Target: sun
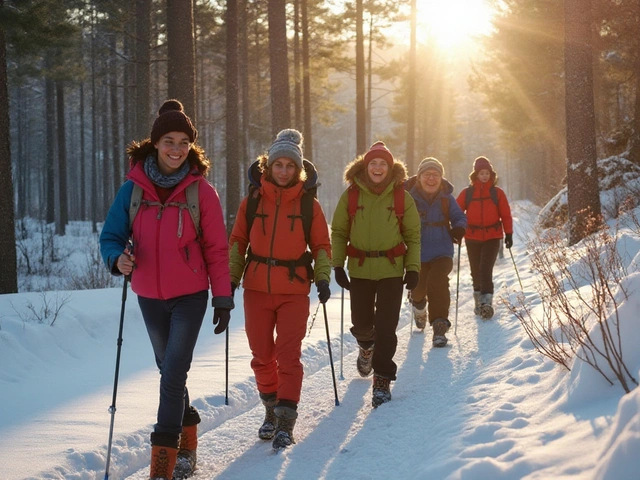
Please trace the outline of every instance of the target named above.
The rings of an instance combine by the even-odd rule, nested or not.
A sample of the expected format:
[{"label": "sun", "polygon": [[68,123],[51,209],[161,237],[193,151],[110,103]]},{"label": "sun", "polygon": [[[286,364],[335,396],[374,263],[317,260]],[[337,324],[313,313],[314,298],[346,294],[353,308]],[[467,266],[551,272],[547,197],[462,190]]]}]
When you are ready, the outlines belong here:
[{"label": "sun", "polygon": [[451,50],[462,46],[470,41],[476,36],[490,33],[492,26],[493,9],[487,0],[417,0],[418,24],[418,41],[424,41],[428,38],[433,40],[441,50]]}]

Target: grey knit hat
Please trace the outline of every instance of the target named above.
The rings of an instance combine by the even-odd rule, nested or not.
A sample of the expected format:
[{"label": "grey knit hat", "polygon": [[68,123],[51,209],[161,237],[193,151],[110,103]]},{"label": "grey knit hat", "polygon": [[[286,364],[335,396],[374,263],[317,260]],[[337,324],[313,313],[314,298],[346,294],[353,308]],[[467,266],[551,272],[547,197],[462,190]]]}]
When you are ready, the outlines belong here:
[{"label": "grey knit hat", "polygon": [[417,174],[418,177],[425,171],[429,169],[435,170],[439,172],[441,176],[444,176],[444,167],[442,163],[433,157],[427,157],[421,161],[418,167]]},{"label": "grey knit hat", "polygon": [[276,139],[268,150],[268,160],[267,165],[270,166],[276,159],[283,157],[291,159],[301,170],[303,167],[303,149],[302,151],[303,139],[302,135],[298,130],[292,129],[285,129],[278,132]]}]

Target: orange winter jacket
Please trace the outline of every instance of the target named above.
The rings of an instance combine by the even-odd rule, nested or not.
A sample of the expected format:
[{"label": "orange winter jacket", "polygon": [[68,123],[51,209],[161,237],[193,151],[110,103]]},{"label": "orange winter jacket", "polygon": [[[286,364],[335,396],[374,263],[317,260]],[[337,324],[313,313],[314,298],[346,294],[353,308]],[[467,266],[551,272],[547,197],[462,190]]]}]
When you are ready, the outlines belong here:
[{"label": "orange winter jacket", "polygon": [[[261,181],[260,192],[261,196],[251,230],[247,233],[247,224],[246,213],[248,197],[244,198],[239,208],[230,238],[231,257],[230,261],[232,282],[238,285],[244,273],[243,288],[276,294],[309,294],[311,280],[305,266],[295,266],[295,277],[292,278],[290,268],[276,263],[299,260],[307,248],[301,215],[301,202],[303,191],[303,183],[299,183],[289,188],[282,188],[267,180],[263,174]],[[327,222],[319,202],[315,200],[313,206],[313,217],[310,234],[310,247],[314,262],[314,273],[315,281],[323,280],[330,281],[330,256],[331,248]],[[253,255],[274,261],[256,261],[246,256],[249,245]]]},{"label": "orange winter jacket", "polygon": [[509,204],[504,191],[496,186],[498,205],[496,205],[490,194],[491,182],[483,183],[477,180],[473,184],[473,195],[471,200],[467,206],[466,201],[466,192],[468,187],[462,190],[457,198],[457,202],[461,209],[466,213],[468,226],[466,230],[465,239],[475,241],[484,241],[494,239],[501,239],[504,233],[513,234],[513,223]]}]

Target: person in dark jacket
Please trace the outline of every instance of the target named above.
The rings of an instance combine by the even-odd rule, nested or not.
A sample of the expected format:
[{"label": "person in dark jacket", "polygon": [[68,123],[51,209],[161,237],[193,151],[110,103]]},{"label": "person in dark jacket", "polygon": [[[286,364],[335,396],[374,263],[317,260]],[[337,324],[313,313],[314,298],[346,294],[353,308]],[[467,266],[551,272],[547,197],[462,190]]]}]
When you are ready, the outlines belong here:
[{"label": "person in dark jacket", "polygon": [[[131,288],[138,296],[138,301],[160,372],[160,396],[156,422],[151,438],[152,447],[150,477],[170,480],[175,476],[187,476],[195,469],[196,459],[198,412],[190,403],[186,382],[195,346],[207,307],[209,287],[212,293],[213,317],[216,334],[224,332],[228,325],[233,304],[228,261],[228,248],[222,208],[217,192],[205,179],[210,163],[196,142],[197,131],[178,100],[167,100],[161,107],[151,129],[150,137],[139,143],[134,141],[128,148],[131,168],[109,211],[99,239],[103,258],[111,274],[131,276]],[[195,188],[197,192],[200,216],[199,229],[189,212],[186,190]],[[142,189],[139,208],[131,224],[130,209],[134,211],[132,196],[135,189]]]},{"label": "person in dark jacket", "polygon": [[468,222],[465,238],[466,247],[469,260],[474,291],[473,295],[475,304],[474,313],[485,319],[491,319],[494,313],[492,302],[494,290],[493,277],[493,270],[500,248],[500,242],[504,234],[504,243],[506,248],[510,249],[513,244],[513,223],[509,203],[503,190],[497,186],[498,176],[489,160],[484,155],[475,159],[472,171],[469,176],[470,185],[461,191],[457,199],[459,206],[466,213]]},{"label": "person in dark jacket", "polygon": [[[345,180],[350,186],[341,196],[335,211],[332,223],[333,264],[336,282],[342,287],[350,291],[351,315],[353,326],[351,330],[359,345],[357,368],[360,375],[366,377],[374,372],[372,402],[374,408],[391,400],[390,382],[396,380],[397,366],[393,360],[397,346],[396,332],[402,301],[403,283],[409,291],[417,286],[420,263],[420,223],[413,199],[402,187],[407,174],[405,165],[395,159],[383,142],[377,142],[365,153],[345,167]],[[348,257],[349,278],[343,266]],[[395,209],[401,203],[401,211]]]},{"label": "person in dark jacket", "polygon": [[467,223],[466,217],[452,196],[453,185],[444,178],[444,168],[441,162],[431,156],[421,160],[416,175],[407,181],[409,191],[414,199],[421,218],[421,261],[420,276],[417,287],[411,291],[414,319],[417,328],[423,331],[428,320],[433,329],[432,344],[436,347],[444,347],[447,343],[446,333],[451,325],[449,318],[450,297],[449,284],[449,274],[453,269],[454,244],[460,244],[464,236]]},{"label": "person in dark jacket", "polygon": [[303,158],[303,138],[298,130],[286,129],[279,132],[267,154],[259,156],[256,164],[249,169],[250,181],[257,189],[252,193],[260,196],[250,230],[247,221],[248,196],[241,202],[230,238],[232,282],[236,287],[243,278],[245,321],[246,332],[253,357],[251,363],[260,397],[265,408],[265,418],[258,431],[259,439],[272,440],[273,450],[279,450],[295,443],[293,432],[297,417],[303,377],[303,366],[300,360],[302,341],[305,335],[310,303],[309,295],[311,284],[315,280],[319,301],[325,303],[330,297],[331,249],[327,222],[319,202],[313,198],[311,225],[308,244],[305,236],[302,206],[305,190],[316,185],[317,174],[312,164]]}]

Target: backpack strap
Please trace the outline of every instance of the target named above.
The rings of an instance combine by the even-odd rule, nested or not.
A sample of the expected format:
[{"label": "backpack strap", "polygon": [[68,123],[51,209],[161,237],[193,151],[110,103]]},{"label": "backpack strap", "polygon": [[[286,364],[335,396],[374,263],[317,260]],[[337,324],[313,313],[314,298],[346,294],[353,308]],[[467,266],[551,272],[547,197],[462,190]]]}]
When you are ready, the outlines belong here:
[{"label": "backpack strap", "polygon": [[357,211],[363,209],[365,206],[358,206],[359,192],[359,187],[354,182],[348,189],[348,204],[347,208],[349,217],[349,223],[350,229],[355,217]]},{"label": "backpack strap", "polygon": [[394,206],[395,214],[398,220],[399,229],[401,234],[403,233],[403,224],[405,195],[405,188],[401,185],[394,188]]},{"label": "backpack strap", "polygon": [[[199,194],[199,182],[193,182],[186,187],[185,192],[187,202],[186,205],[195,227],[197,237],[201,238],[200,217]],[[136,216],[142,204],[163,206],[158,202],[151,202],[142,199],[143,193],[142,187],[134,182],[129,209],[129,230],[132,231],[132,227]],[[172,202],[164,206],[175,206],[181,209],[186,207],[178,202]],[[182,214],[180,214],[180,222],[178,230],[178,236],[182,237]]]},{"label": "backpack strap", "polygon": [[313,220],[314,194],[308,191],[305,191],[302,196],[301,203],[301,210],[303,226],[306,244],[310,246],[310,238],[312,222]]},{"label": "backpack strap", "polygon": [[450,213],[449,215],[450,203],[449,198],[446,196],[442,196],[441,199],[441,206],[444,217],[444,221],[446,222],[446,225],[449,229],[450,225]]},{"label": "backpack strap", "polygon": [[199,194],[199,180],[190,184],[186,187],[185,192],[188,209],[193,221],[196,230],[196,234],[199,239],[202,232],[200,226],[200,217]]},{"label": "backpack strap", "polygon": [[[465,200],[465,210],[467,210],[470,203],[474,200],[481,200],[484,198],[473,199],[473,193],[474,189],[473,185],[469,185],[466,189]],[[495,205],[497,206],[499,205],[497,191],[495,185],[491,185],[489,190],[490,196]]]},{"label": "backpack strap", "polygon": [[258,187],[250,187],[247,203],[246,213],[247,233],[249,236],[254,221],[256,217],[260,217],[264,220],[265,215],[261,215],[256,213],[261,196]]},{"label": "backpack strap", "polygon": [[129,230],[131,233],[134,220],[140,208],[141,204],[142,197],[143,191],[141,186],[135,183],[134,182],[129,208]]}]

